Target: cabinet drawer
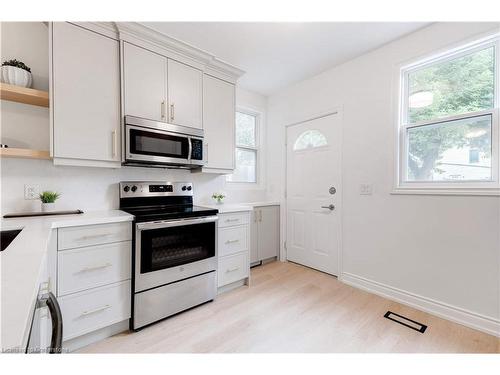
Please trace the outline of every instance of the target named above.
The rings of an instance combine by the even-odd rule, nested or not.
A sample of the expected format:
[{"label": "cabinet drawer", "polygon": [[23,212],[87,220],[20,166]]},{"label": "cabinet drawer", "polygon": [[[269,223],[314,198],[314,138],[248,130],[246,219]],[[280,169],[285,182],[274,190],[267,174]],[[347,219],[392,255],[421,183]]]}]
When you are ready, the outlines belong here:
[{"label": "cabinet drawer", "polygon": [[247,224],[249,221],[249,214],[246,212],[240,213],[242,212],[238,213],[219,214],[219,222],[218,226],[221,228],[222,227],[234,226],[238,225]]},{"label": "cabinet drawer", "polygon": [[131,222],[123,222],[121,223],[117,223],[93,225],[73,227],[63,228],[58,229],[58,250],[61,250],[86,246],[131,240],[132,235]]},{"label": "cabinet drawer", "polygon": [[231,227],[223,228],[219,229],[219,235],[218,240],[219,246],[218,248],[219,252],[219,256],[229,255],[248,250],[248,246],[247,235],[248,225],[242,225],[244,226]]},{"label": "cabinet drawer", "polygon": [[58,299],[62,313],[64,325],[63,334],[63,340],[67,340],[119,322],[130,318],[131,309],[130,305],[131,297],[131,285],[129,280],[119,283],[62,297]]},{"label": "cabinet drawer", "polygon": [[131,278],[131,241],[115,243],[81,248],[64,251],[58,253],[58,295],[60,296],[121,281],[123,281]]},{"label": "cabinet drawer", "polygon": [[219,287],[241,280],[249,276],[248,253],[241,253],[239,254],[230,256],[219,259],[218,280],[218,287]]}]

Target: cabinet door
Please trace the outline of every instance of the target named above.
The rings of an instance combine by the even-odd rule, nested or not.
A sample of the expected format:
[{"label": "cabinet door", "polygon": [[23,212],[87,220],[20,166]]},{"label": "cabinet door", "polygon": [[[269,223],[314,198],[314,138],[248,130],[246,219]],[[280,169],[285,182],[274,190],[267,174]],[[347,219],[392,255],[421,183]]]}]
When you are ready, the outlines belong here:
[{"label": "cabinet door", "polygon": [[153,52],[147,50],[124,42],[123,61],[124,91],[124,110],[125,114],[158,121],[166,121],[166,84],[167,86],[166,58]]},{"label": "cabinet door", "polygon": [[267,206],[257,208],[258,212],[258,244],[259,260],[263,260],[274,257],[277,257],[279,253],[279,241],[280,233],[279,214],[280,210],[279,206]]},{"label": "cabinet door", "polygon": [[173,60],[168,59],[168,102],[169,106],[168,111],[169,117],[168,122],[173,124],[198,128],[202,128],[202,71]]},{"label": "cabinet door", "polygon": [[205,151],[206,168],[210,168],[226,170],[230,172],[234,169],[235,139],[235,86],[219,79],[204,74],[203,91],[203,115],[205,146]]},{"label": "cabinet door", "polygon": [[53,115],[53,158],[64,158],[73,160],[76,164],[83,165],[78,159],[97,161],[120,161],[120,85],[119,62],[119,41],[68,23],[54,23],[52,33],[52,73],[53,101],[52,105]]},{"label": "cabinet door", "polygon": [[250,263],[252,264],[260,261],[258,249],[258,232],[259,222],[258,224],[259,213],[258,209],[254,209],[251,214],[250,235],[251,235],[250,242]]}]

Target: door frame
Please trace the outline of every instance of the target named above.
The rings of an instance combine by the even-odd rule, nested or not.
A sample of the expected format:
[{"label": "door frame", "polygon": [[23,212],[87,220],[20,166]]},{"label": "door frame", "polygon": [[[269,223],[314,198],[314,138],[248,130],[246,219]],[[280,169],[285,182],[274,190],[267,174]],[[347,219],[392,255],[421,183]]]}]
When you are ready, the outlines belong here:
[{"label": "door frame", "polygon": [[280,255],[279,259],[283,262],[287,261],[287,250],[285,246],[288,235],[287,212],[288,214],[287,192],[288,170],[288,160],[287,156],[288,148],[288,129],[294,126],[310,121],[334,115],[339,116],[340,126],[340,178],[337,189],[339,196],[339,200],[340,204],[337,204],[337,211],[339,211],[339,245],[337,257],[338,257],[338,273],[337,278],[341,281],[343,266],[342,262],[343,256],[343,186],[343,147],[344,143],[343,136],[343,108],[339,106],[326,111],[321,112],[308,116],[301,120],[289,123],[284,126],[284,161],[285,166],[284,181],[282,195],[284,208],[281,215],[282,230],[284,235],[280,249]]}]

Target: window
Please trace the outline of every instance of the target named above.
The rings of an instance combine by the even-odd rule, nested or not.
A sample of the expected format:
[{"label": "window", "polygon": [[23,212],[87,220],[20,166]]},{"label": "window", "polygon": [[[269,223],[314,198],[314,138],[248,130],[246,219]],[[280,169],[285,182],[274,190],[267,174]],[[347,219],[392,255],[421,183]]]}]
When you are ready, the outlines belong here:
[{"label": "window", "polygon": [[498,150],[499,146],[498,131],[498,101],[499,41],[496,37],[403,68],[401,72],[401,88],[399,124],[399,150],[398,187],[411,189],[498,188]]},{"label": "window", "polygon": [[317,130],[307,130],[300,135],[297,139],[294,144],[293,150],[298,151],[310,148],[315,148],[327,145],[327,141],[325,136],[321,132]]},{"label": "window", "polygon": [[235,124],[236,132],[235,166],[234,174],[228,175],[227,181],[233,182],[257,183],[258,145],[258,134],[259,114],[237,111]]}]

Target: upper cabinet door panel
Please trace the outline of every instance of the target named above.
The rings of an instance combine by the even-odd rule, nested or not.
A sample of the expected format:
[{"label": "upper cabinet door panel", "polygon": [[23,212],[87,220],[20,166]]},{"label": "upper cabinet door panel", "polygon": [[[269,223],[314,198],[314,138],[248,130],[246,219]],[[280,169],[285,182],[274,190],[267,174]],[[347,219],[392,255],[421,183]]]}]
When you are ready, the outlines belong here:
[{"label": "upper cabinet door panel", "polygon": [[52,43],[53,133],[54,138],[53,151],[55,158],[82,159],[98,161],[120,161],[120,97],[119,42],[110,38],[69,23],[53,23]]},{"label": "upper cabinet door panel", "polygon": [[168,111],[169,117],[168,122],[173,124],[198,128],[203,128],[202,121],[202,72],[197,69],[170,59],[168,59],[168,102],[169,106]]},{"label": "upper cabinet door panel", "polygon": [[166,87],[167,83],[166,62],[166,58],[150,51],[124,42],[123,61],[124,85],[124,111],[126,115],[130,115],[158,121],[166,121]]},{"label": "upper cabinet door panel", "polygon": [[205,150],[205,157],[206,163],[205,167],[230,171],[234,169],[235,139],[235,85],[204,74],[203,93],[203,114]]}]

